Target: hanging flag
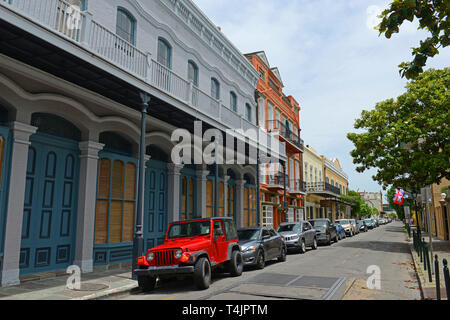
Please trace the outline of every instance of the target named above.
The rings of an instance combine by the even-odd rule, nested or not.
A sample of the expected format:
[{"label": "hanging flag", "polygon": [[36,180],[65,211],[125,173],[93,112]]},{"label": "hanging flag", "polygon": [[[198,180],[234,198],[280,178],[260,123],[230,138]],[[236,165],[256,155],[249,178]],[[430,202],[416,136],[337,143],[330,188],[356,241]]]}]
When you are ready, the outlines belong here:
[{"label": "hanging flag", "polygon": [[395,192],[393,200],[393,203],[397,204],[402,205],[404,200],[405,194],[404,190],[400,189],[396,189]]}]

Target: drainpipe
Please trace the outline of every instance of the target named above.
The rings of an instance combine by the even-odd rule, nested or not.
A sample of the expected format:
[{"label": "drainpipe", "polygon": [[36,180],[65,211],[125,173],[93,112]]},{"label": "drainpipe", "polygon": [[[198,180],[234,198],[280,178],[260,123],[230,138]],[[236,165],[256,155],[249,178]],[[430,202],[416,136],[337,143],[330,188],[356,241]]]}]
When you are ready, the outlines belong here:
[{"label": "drainpipe", "polygon": [[218,203],[219,199],[218,186],[218,180],[219,176],[218,171],[219,171],[218,160],[218,146],[217,137],[215,140],[215,179],[214,198],[215,202],[214,211],[214,216],[217,217],[218,217]]},{"label": "drainpipe", "polygon": [[137,278],[134,271],[137,267],[137,259],[144,254],[143,224],[144,208],[144,199],[145,169],[145,152],[146,118],[150,100],[150,96],[145,93],[141,93],[140,96],[142,101],[141,110],[141,125],[140,140],[139,161],[138,182],[137,199],[136,222],[135,232],[133,242],[133,246],[132,279],[136,280]]}]

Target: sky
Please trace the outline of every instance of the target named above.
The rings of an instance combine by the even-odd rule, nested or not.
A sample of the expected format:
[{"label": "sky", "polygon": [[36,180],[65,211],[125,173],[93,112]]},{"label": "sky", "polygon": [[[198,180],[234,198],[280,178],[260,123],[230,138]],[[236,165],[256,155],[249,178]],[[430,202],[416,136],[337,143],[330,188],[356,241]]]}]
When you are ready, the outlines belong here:
[{"label": "sky", "polygon": [[[264,50],[271,67],[278,67],[284,86],[283,92],[287,95],[292,95],[301,105],[300,118],[301,138],[321,154],[331,159],[336,157],[349,177],[349,186],[351,190],[381,191],[382,187],[372,179],[376,169],[358,173],[350,153],[354,146],[346,136],[348,132],[357,132],[352,126],[363,110],[373,109],[376,103],[391,98],[395,98],[405,92],[406,80],[400,77],[398,66],[402,61],[412,61],[411,48],[419,46],[419,41],[426,39],[427,33],[423,30],[417,30],[417,21],[407,22],[402,25],[399,33],[388,39],[372,28],[379,23],[377,15],[387,8],[391,1],[382,0],[194,0],[195,3],[215,25],[220,26],[223,33],[243,54]],[[450,48],[441,49],[440,55],[428,60],[427,67],[442,68],[450,64]]]}]

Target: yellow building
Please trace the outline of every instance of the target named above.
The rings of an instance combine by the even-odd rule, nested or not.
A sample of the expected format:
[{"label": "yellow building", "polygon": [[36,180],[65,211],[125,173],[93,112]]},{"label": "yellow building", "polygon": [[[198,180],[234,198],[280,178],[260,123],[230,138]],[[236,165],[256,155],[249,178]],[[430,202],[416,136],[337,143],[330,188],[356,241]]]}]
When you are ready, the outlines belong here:
[{"label": "yellow building", "polygon": [[322,206],[326,206],[328,208],[327,217],[333,221],[337,219],[350,218],[351,212],[350,204],[344,201],[341,197],[341,195],[347,195],[349,183],[348,180],[348,176],[343,170],[337,158],[329,159],[324,156],[321,156],[322,161],[322,165],[325,183],[324,185],[326,190],[330,191],[333,195],[326,197],[326,199],[322,201]]}]

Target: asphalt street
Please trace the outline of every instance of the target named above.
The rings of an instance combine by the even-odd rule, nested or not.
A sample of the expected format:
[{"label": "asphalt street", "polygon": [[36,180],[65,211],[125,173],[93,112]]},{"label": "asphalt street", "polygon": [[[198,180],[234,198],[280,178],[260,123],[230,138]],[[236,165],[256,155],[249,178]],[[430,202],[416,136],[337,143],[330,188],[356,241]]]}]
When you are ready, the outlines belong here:
[{"label": "asphalt street", "polygon": [[269,261],[263,271],[247,267],[241,277],[230,277],[224,273],[214,274],[212,283],[209,289],[201,291],[196,290],[191,279],[178,279],[160,283],[151,293],[144,293],[139,290],[133,290],[124,294],[109,297],[106,299],[127,300],[249,300],[282,299],[339,300],[419,300],[421,296],[405,234],[402,230],[403,223],[398,222],[392,223],[342,240],[329,246],[322,245],[316,250],[309,249],[305,254],[289,253],[286,262]]}]

